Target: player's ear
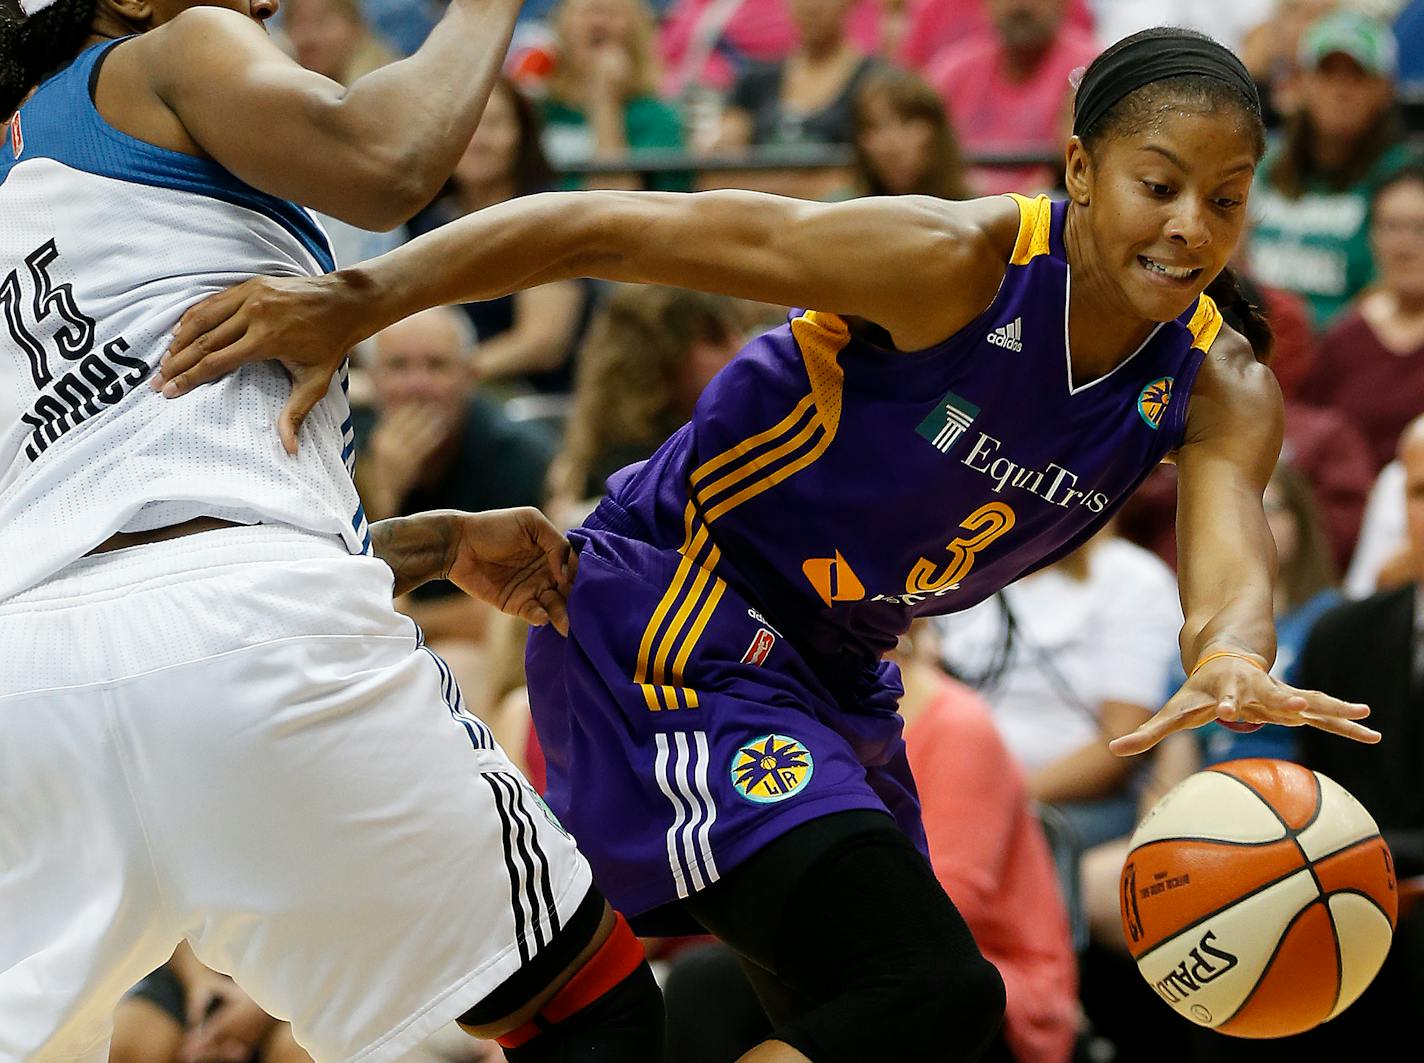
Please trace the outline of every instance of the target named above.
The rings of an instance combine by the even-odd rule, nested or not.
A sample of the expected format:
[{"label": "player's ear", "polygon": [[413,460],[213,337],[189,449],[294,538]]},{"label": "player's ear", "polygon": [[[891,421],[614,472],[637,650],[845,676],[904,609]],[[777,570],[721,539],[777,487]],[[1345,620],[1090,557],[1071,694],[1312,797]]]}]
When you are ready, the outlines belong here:
[{"label": "player's ear", "polygon": [[1091,155],[1081,139],[1075,135],[1070,138],[1066,152],[1065,167],[1065,186],[1070,199],[1079,206],[1085,206],[1089,203],[1093,175]]},{"label": "player's ear", "polygon": [[155,9],[151,0],[98,0],[97,6],[99,13],[108,10],[124,22],[137,28],[148,27],[154,23]]}]

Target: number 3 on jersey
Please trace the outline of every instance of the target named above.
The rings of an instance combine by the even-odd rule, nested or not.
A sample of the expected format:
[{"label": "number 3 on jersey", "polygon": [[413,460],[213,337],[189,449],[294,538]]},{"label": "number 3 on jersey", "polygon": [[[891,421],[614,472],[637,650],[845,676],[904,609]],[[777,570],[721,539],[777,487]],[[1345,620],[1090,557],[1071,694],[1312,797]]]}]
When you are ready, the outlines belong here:
[{"label": "number 3 on jersey", "polygon": [[1006,503],[995,501],[986,504],[977,509],[961,522],[960,526],[968,535],[956,538],[946,545],[948,560],[937,562],[921,557],[913,567],[906,580],[906,592],[913,594],[936,593],[961,582],[972,570],[979,552],[1013,528],[1016,518],[1013,509]]}]

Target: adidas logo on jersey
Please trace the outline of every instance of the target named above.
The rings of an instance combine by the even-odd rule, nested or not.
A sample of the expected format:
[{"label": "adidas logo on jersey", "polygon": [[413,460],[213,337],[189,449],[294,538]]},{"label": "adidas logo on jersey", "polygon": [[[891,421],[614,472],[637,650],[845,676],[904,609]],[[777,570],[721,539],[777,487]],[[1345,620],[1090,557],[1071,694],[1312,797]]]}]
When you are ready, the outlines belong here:
[{"label": "adidas logo on jersey", "polygon": [[1022,323],[1021,318],[1015,318],[1012,322],[997,328],[990,332],[986,338],[989,343],[1016,352],[1020,352],[1024,349],[1021,341],[1022,329]]}]

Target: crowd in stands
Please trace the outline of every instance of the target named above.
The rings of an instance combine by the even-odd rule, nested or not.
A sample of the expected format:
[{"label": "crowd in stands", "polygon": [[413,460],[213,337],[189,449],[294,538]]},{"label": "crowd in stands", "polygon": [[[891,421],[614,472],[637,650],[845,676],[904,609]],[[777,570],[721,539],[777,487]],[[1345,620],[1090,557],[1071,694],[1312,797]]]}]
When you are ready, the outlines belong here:
[{"label": "crowd in stands", "polygon": [[[1163,465],[1113,526],[1080,551],[967,612],[915,627],[901,644],[906,734],[939,877],[1008,984],[1007,1058],[1022,1063],[1316,1059],[1366,1041],[1424,1046],[1424,908],[1406,906],[1386,970],[1358,1004],[1324,1029],[1276,1044],[1241,1044],[1191,1028],[1158,1001],[1128,960],[1118,918],[1118,876],[1135,823],[1168,788],[1198,768],[1240,756],[1286,757],[1320,768],[1359,796],[1379,820],[1406,888],[1424,864],[1424,392],[1424,0],[589,0],[530,0],[484,118],[441,195],[394,234],[329,226],[344,265],[513,197],[566,187],[687,191],[737,185],[824,199],[913,194],[953,199],[1010,191],[1058,195],[1076,77],[1101,48],[1149,24],[1187,25],[1236,48],[1261,88],[1271,139],[1250,198],[1251,223],[1235,268],[1277,333],[1273,365],[1287,402],[1285,449],[1264,501],[1280,559],[1277,676],[1373,706],[1380,747],[1271,727],[1246,735],[1211,726],[1169,741],[1138,763],[1111,757],[1105,742],[1146,720],[1178,684],[1174,469]],[[787,309],[680,291],[569,280],[486,303],[432,310],[391,327],[354,353],[359,488],[372,520],[427,508],[539,505],[565,528],[584,518],[612,472],[649,455],[687,420],[701,390],[750,334],[784,320]],[[135,990],[118,1014],[114,1060],[304,1060],[283,1026],[183,951]],[[438,584],[401,602],[451,664],[469,701],[538,784],[543,768],[522,688],[523,627]],[[300,63],[343,84],[415,48],[440,15],[440,0],[285,0],[278,31]],[[669,1003],[671,1063],[731,1063],[767,1029],[730,955],[704,940],[657,947]],[[499,1050],[455,1037],[427,1047],[428,1059],[499,1060]]]}]

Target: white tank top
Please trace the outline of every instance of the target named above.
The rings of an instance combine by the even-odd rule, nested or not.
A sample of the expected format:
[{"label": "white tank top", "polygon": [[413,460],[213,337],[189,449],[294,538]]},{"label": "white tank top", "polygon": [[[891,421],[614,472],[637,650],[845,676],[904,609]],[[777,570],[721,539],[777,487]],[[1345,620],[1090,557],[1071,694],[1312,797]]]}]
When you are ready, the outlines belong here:
[{"label": "white tank top", "polygon": [[285,373],[275,362],[253,365],[177,400],[165,400],[146,384],[184,311],[201,298],[255,275],[315,275],[334,268],[326,235],[307,210],[247,186],[216,163],[163,149],[128,136],[106,123],[92,103],[92,86],[103,58],[118,41],[85,49],[71,65],[43,83],[12,120],[0,145],[0,601],[45,579],[118,531],[142,531],[205,515],[246,523],[279,523],[340,536],[353,553],[370,552],[370,534],[353,484],[354,440],[343,371],[303,426],[298,457],[286,455],[275,432],[276,419],[290,389]]}]

